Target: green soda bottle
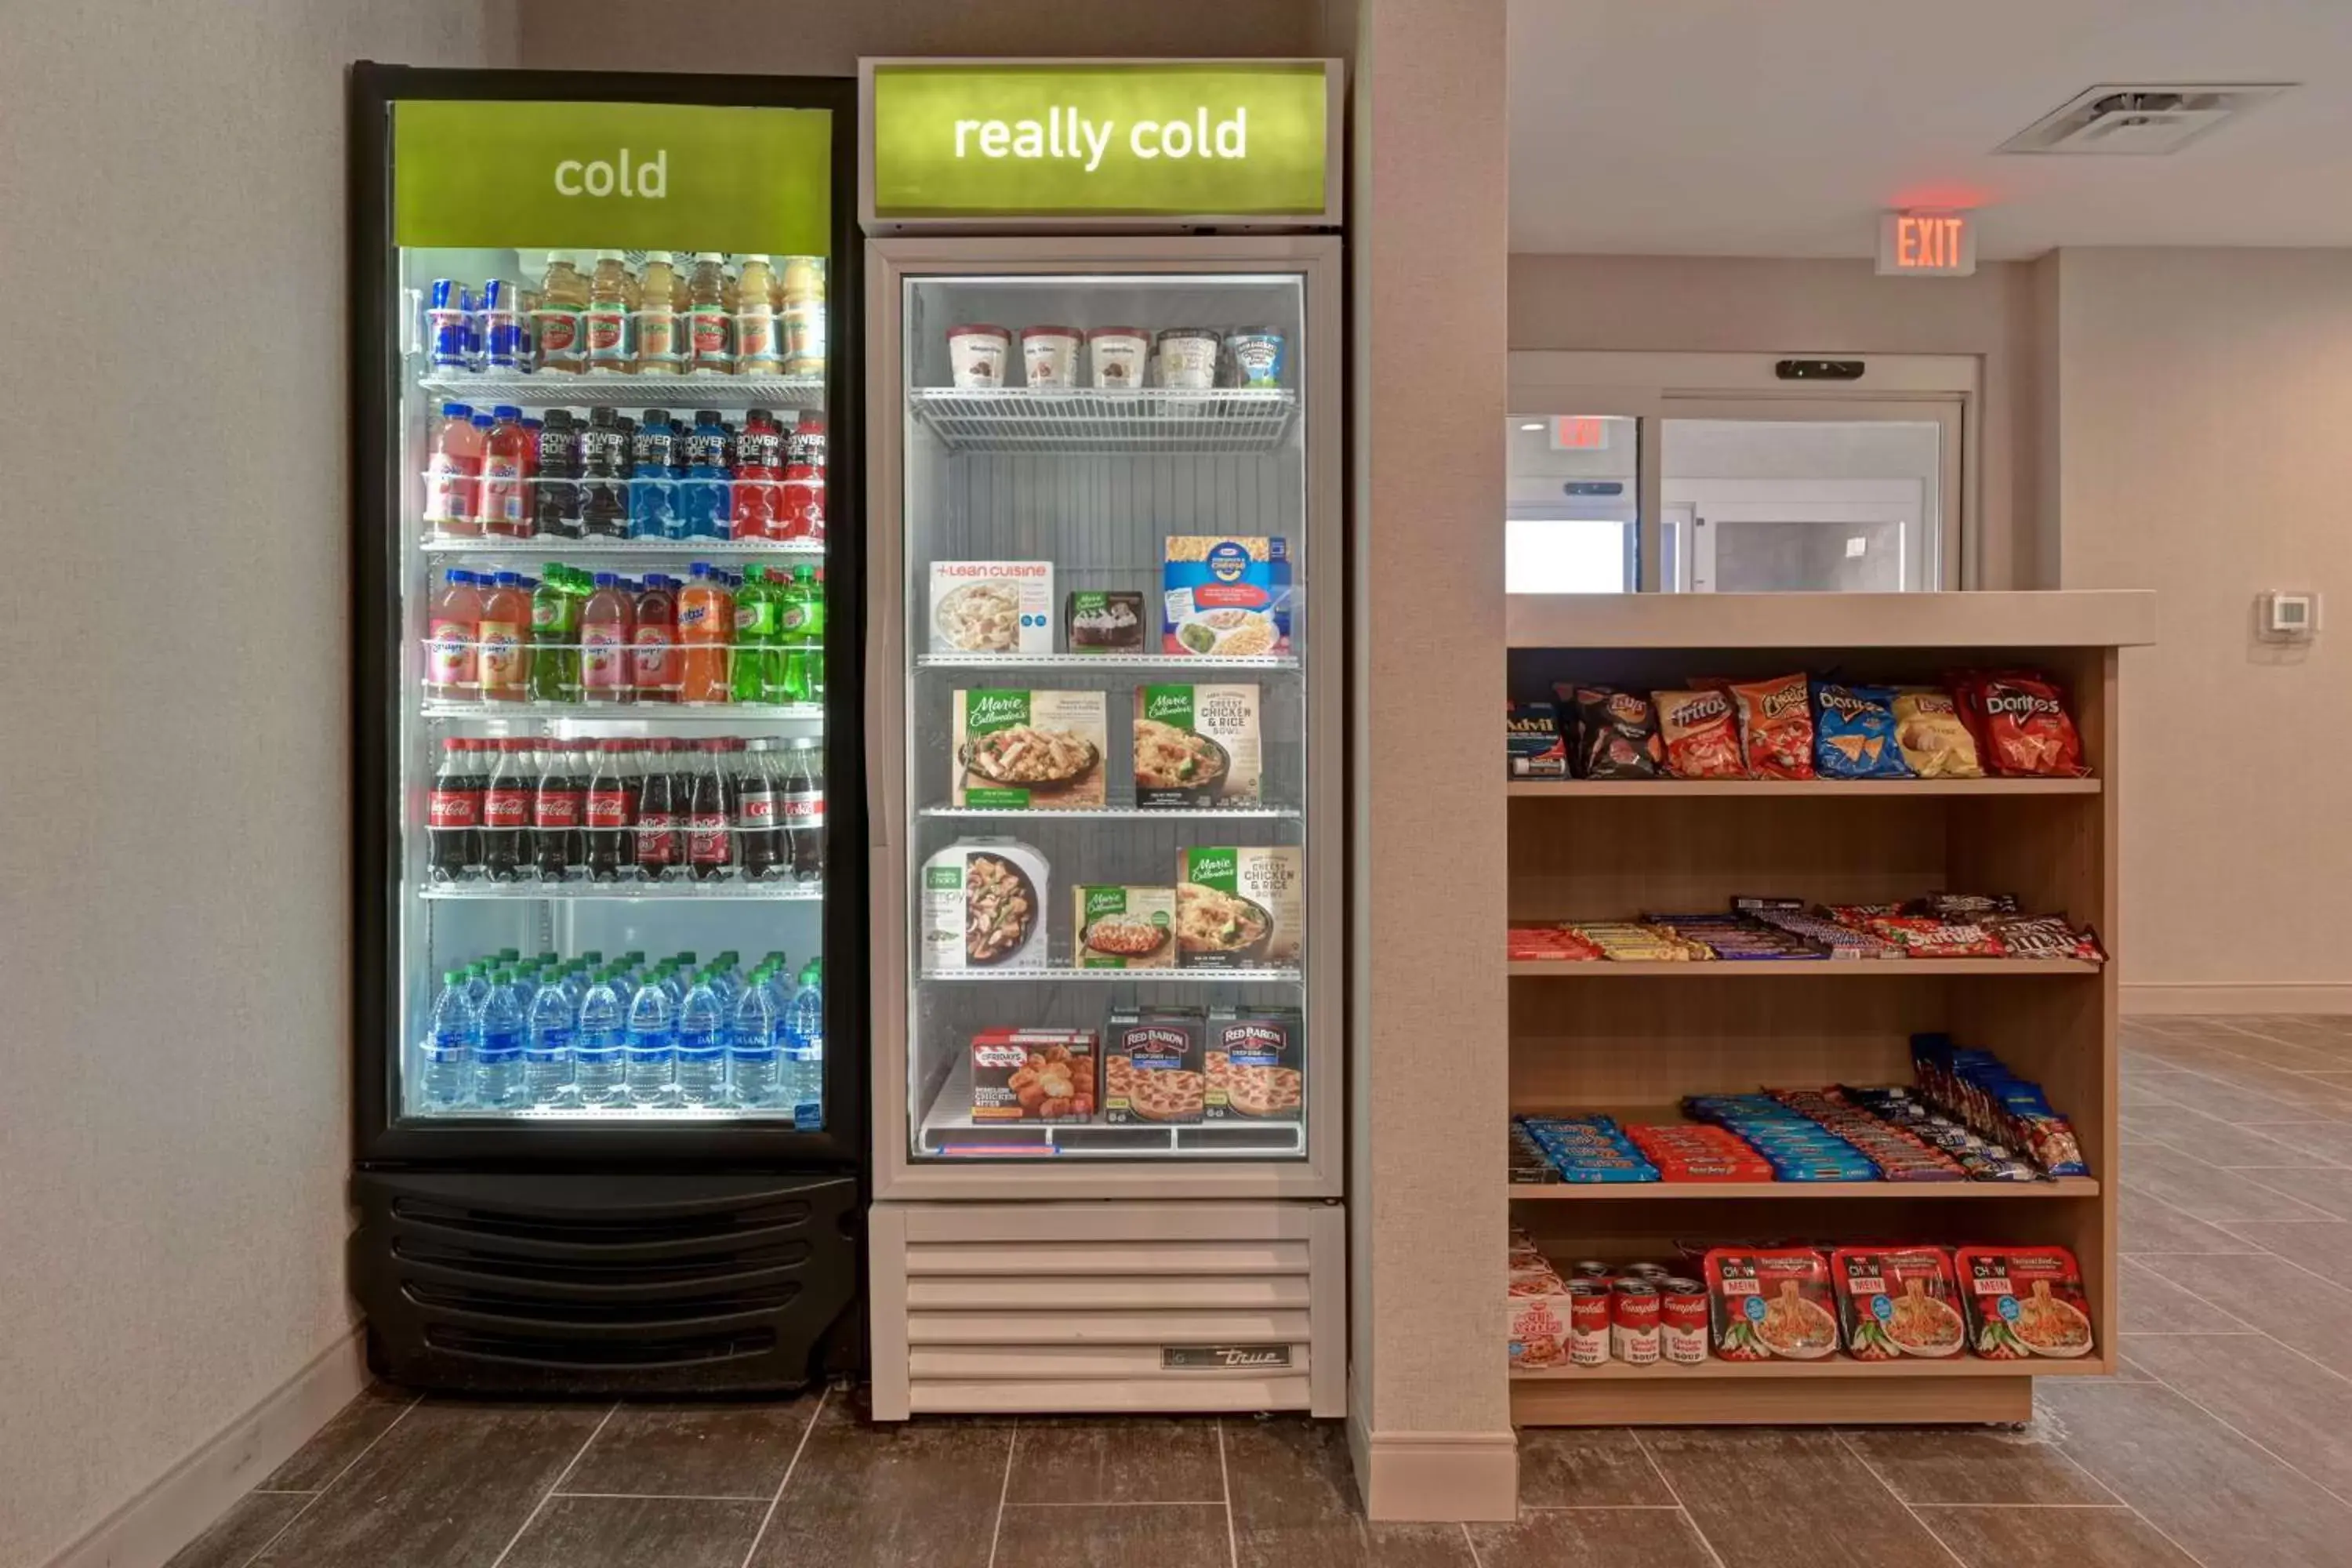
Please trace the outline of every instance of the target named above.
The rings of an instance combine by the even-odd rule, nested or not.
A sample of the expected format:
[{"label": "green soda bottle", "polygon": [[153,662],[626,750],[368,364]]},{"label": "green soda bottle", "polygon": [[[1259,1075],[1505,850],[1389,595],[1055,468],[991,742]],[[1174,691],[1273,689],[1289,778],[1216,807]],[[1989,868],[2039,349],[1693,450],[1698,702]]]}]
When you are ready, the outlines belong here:
[{"label": "green soda bottle", "polygon": [[736,703],[757,703],[767,700],[768,677],[777,639],[778,614],[777,589],[769,583],[765,564],[755,563],[746,567],[742,585],[736,593],[735,625],[730,673],[731,697]]},{"label": "green soda bottle", "polygon": [[580,614],[584,596],[572,583],[573,570],[559,563],[548,563],[532,599],[532,656],[530,696],[537,702],[575,703],[581,700],[579,639]]}]

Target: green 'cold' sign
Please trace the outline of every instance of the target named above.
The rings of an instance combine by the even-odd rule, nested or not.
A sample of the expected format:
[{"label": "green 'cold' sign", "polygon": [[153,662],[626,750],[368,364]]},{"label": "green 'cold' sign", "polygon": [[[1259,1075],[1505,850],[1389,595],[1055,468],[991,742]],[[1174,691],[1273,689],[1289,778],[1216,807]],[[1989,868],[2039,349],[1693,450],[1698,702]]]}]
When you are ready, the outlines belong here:
[{"label": "green 'cold' sign", "polygon": [[831,248],[832,116],[824,110],[587,102],[407,100],[394,105],[394,243],[406,247],[660,249],[821,255]]},{"label": "green 'cold' sign", "polygon": [[1326,62],[1309,61],[958,63],[877,62],[872,67],[872,201],[876,218],[948,219],[1025,216],[1072,218],[1217,216],[1315,218],[1326,214],[1330,89]]}]

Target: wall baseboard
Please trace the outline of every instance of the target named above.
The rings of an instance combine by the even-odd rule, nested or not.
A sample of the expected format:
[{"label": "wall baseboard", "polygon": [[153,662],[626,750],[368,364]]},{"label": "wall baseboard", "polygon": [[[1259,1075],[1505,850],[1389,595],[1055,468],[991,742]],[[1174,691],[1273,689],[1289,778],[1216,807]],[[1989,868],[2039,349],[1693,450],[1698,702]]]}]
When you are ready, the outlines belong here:
[{"label": "wall baseboard", "polygon": [[362,1325],[352,1329],[252,1408],[235,1419],[46,1565],[49,1568],[159,1568],[293,1455],[309,1437],[368,1385]]},{"label": "wall baseboard", "polygon": [[2256,983],[2124,983],[2119,988],[2119,1008],[2125,1016],[2191,1016],[2288,1014],[2352,1015],[2352,984]]},{"label": "wall baseboard", "polygon": [[1515,1432],[1369,1432],[1357,1411],[1348,1420],[1349,1442],[1368,1518],[1375,1521],[1510,1521],[1517,1517],[1517,1461]]}]

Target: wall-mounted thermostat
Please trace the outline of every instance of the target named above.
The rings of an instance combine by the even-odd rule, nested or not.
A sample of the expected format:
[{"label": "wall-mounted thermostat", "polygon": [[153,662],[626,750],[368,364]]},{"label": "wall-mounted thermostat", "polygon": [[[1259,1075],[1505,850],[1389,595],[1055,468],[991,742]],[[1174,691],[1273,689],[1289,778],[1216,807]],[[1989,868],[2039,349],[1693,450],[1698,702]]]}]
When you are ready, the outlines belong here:
[{"label": "wall-mounted thermostat", "polygon": [[2309,641],[2320,627],[2320,596],[2315,592],[2268,591],[2258,597],[2257,634],[2264,641],[2293,643]]}]

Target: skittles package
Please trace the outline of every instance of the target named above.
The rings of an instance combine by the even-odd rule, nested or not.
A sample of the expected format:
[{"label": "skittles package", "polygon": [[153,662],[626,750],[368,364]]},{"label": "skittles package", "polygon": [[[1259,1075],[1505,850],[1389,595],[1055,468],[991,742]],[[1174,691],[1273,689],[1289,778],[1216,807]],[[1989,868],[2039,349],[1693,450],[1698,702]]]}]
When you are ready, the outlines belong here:
[{"label": "skittles package", "polygon": [[1907,778],[1916,775],[1897,742],[1894,689],[1887,687],[1813,683],[1815,714],[1814,763],[1819,776],[1837,779]]}]

